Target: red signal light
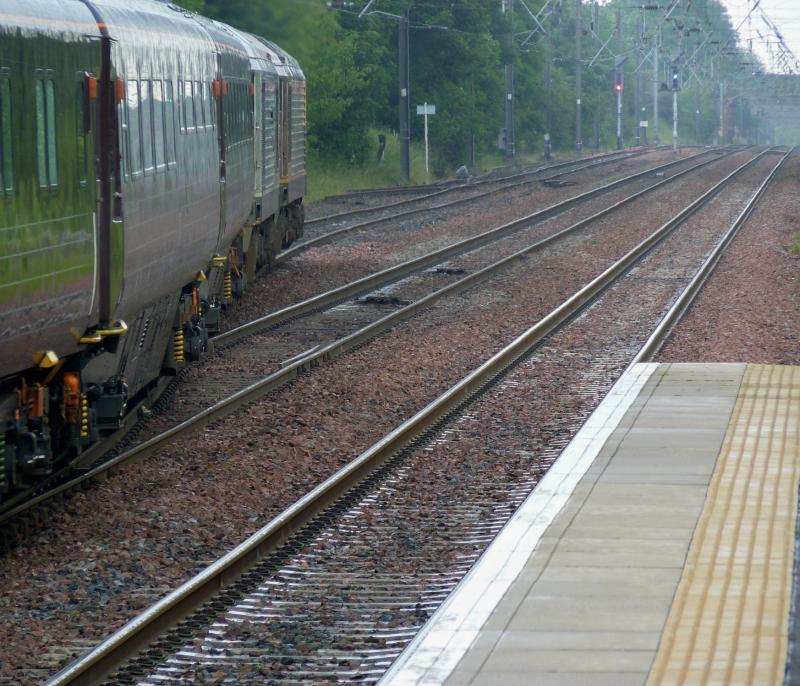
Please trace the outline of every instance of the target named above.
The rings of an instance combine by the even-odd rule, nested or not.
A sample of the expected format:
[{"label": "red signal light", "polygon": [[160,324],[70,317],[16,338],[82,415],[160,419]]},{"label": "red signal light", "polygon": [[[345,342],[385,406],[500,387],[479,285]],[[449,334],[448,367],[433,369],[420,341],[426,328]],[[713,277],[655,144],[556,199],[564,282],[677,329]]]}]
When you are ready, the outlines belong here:
[{"label": "red signal light", "polygon": [[619,83],[616,83],[614,88],[616,93],[621,93],[623,90],[624,89],[623,84]]}]

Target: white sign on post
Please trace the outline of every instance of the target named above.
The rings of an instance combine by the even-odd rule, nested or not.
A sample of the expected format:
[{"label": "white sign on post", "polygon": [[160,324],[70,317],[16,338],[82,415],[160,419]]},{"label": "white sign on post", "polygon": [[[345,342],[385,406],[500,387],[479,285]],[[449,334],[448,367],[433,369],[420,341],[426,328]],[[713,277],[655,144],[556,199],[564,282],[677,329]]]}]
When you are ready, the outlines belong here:
[{"label": "white sign on post", "polygon": [[429,155],[428,132],[428,116],[435,115],[436,113],[436,106],[433,104],[428,104],[427,102],[422,105],[417,105],[417,115],[420,115],[424,117],[424,129],[425,151],[425,162],[426,176],[429,171]]}]

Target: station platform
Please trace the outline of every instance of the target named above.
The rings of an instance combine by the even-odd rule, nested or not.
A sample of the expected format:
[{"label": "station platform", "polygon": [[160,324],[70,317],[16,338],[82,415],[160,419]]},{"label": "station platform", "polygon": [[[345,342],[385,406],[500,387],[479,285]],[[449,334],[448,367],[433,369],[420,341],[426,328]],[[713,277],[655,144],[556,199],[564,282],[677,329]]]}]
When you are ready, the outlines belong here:
[{"label": "station platform", "polygon": [[381,681],[381,685],[576,686],[691,684],[767,684],[800,683],[795,628],[798,478],[800,474],[800,367],[734,364],[637,364],[625,373],[540,483],[457,588]]}]

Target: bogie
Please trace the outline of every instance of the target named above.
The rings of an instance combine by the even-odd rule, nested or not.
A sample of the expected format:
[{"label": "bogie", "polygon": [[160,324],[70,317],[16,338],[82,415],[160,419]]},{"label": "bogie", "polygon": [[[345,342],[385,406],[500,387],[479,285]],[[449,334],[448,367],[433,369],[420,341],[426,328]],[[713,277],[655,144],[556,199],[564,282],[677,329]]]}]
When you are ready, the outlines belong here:
[{"label": "bogie", "polygon": [[268,41],[174,9],[156,0],[92,0],[71,4],[34,0],[6,0],[11,5],[0,21],[0,253],[14,258],[0,263],[0,500],[67,465],[121,426],[126,415],[166,376],[209,354],[225,308],[302,232],[305,185],[305,82],[295,60]]}]

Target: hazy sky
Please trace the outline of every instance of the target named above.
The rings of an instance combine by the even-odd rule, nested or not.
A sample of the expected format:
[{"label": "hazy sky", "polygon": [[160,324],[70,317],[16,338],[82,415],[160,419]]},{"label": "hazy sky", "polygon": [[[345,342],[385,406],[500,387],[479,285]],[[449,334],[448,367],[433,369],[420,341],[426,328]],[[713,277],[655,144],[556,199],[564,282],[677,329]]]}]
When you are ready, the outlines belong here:
[{"label": "hazy sky", "polygon": [[[800,59],[800,0],[761,0],[760,6],[780,31],[786,43],[796,56]],[[768,31],[757,10],[751,14],[751,20],[743,25],[740,30],[743,46],[747,46],[747,39],[752,36],[754,51],[765,59],[768,54],[767,48],[759,38],[756,30],[766,37]],[[754,0],[720,0],[728,9],[735,28],[742,21],[752,7]]]}]

